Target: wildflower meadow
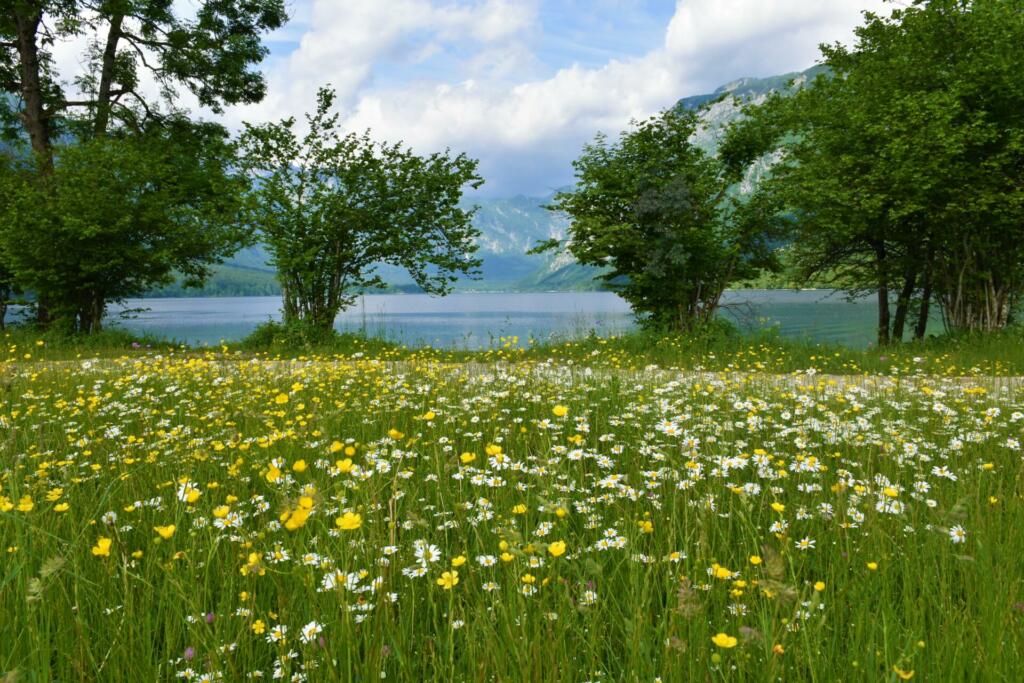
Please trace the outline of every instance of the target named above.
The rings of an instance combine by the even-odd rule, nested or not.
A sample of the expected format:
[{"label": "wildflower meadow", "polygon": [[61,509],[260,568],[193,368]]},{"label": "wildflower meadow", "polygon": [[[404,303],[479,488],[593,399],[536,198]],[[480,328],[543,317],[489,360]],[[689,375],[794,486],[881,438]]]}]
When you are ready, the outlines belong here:
[{"label": "wildflower meadow", "polygon": [[456,362],[430,357],[380,360],[359,353],[280,359],[158,350],[106,359],[25,360],[20,351],[3,364],[0,391],[0,673],[5,681],[187,680],[399,681],[1020,680],[1024,674],[1024,450],[1024,397],[1014,380],[919,373],[857,374],[726,372],[539,358]]}]

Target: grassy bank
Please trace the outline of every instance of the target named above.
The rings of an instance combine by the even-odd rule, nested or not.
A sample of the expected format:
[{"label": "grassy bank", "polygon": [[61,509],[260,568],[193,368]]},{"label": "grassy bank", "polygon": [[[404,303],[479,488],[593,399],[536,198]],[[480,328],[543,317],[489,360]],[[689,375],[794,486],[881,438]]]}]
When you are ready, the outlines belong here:
[{"label": "grassy bank", "polygon": [[246,339],[216,347],[196,347],[158,338],[138,338],[118,330],[87,337],[67,336],[14,327],[1,334],[0,362],[130,357],[165,354],[244,359],[250,358],[279,359],[307,358],[332,359],[371,358],[386,360],[456,362],[555,362],[638,370],[649,365],[686,370],[786,373],[809,371],[843,375],[874,374],[962,376],[995,376],[1024,375],[1024,330],[1017,328],[996,334],[934,337],[924,341],[885,348],[858,349],[783,337],[776,333],[742,334],[724,326],[702,334],[668,335],[643,332],[607,337],[590,336],[543,344],[517,338],[497,338],[490,348],[476,351],[411,347],[383,339],[355,334],[336,334],[311,342],[272,325],[262,327]]}]

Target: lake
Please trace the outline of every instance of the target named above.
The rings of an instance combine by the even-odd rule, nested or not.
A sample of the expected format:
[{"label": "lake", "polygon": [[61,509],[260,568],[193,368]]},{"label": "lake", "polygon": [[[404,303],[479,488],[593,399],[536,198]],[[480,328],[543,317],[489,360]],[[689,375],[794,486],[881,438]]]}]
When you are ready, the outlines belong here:
[{"label": "lake", "polygon": [[[584,335],[592,330],[603,336],[626,332],[634,327],[628,305],[616,295],[604,292],[570,292],[562,293],[461,293],[442,298],[420,294],[366,295],[336,319],[337,330],[363,332],[405,343],[471,349],[485,347],[504,337],[517,335],[523,343],[530,337],[538,340],[561,339]],[[747,328],[777,325],[783,335],[864,347],[874,340],[876,308],[873,300],[848,301],[840,294],[825,290],[739,290],[726,293],[723,314]],[[146,333],[190,343],[211,345],[242,338],[262,322],[280,317],[280,299],[276,297],[234,297],[230,298],[154,298],[127,301],[125,306],[111,310],[111,323],[137,333]],[[148,308],[126,320],[116,320],[118,310]]]}]

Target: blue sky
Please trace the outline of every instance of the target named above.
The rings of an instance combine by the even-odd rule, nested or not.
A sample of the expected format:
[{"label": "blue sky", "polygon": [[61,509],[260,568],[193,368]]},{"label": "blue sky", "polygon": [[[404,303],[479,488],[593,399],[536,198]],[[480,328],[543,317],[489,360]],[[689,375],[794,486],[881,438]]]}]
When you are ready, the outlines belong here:
[{"label": "blue sky", "polygon": [[271,55],[264,66],[270,87],[265,102],[228,111],[229,125],[297,116],[312,107],[317,87],[328,82],[337,89],[342,117],[351,130],[371,129],[376,138],[405,141],[422,153],[448,148],[480,158],[486,195],[542,194],[571,182],[571,163],[584,143],[600,131],[615,135],[633,119],[651,115],[685,96],[706,92],[741,76],[764,76],[804,69],[815,62],[819,42],[849,41],[864,9],[888,11],[883,0],[292,0],[292,22],[269,38]]}]

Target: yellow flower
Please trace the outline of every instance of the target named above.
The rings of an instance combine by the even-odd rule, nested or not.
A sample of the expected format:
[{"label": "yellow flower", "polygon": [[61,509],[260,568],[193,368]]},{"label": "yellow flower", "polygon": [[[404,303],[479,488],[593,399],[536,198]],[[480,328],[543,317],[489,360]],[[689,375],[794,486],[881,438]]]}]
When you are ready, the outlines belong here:
[{"label": "yellow flower", "polygon": [[712,564],[712,572],[714,577],[719,579],[724,580],[731,578],[733,572],[727,568],[721,566],[717,564]]},{"label": "yellow flower", "polygon": [[279,393],[274,399],[276,404],[281,405],[288,403],[289,399],[288,395],[284,393]]},{"label": "yellow flower", "polygon": [[712,642],[717,646],[724,649],[734,648],[738,642],[737,638],[733,636],[730,636],[725,633],[720,632],[711,638]]},{"label": "yellow flower", "polygon": [[762,560],[761,556],[753,555],[749,557],[749,561],[751,564],[756,566],[762,564]]},{"label": "yellow flower", "polygon": [[405,434],[393,428],[388,431],[388,436],[394,440],[399,440],[403,438]]},{"label": "yellow flower", "polygon": [[428,411],[422,416],[424,420],[429,421],[435,420],[436,414],[434,411]]},{"label": "yellow flower", "polygon": [[172,524],[171,525],[161,526],[155,526],[154,529],[158,534],[162,538],[166,540],[171,538],[174,534],[176,530],[176,526]]},{"label": "yellow flower", "polygon": [[225,518],[229,514],[230,510],[229,505],[222,505],[214,508],[213,513],[214,517],[219,518]]},{"label": "yellow flower", "polygon": [[781,503],[777,502],[772,502],[771,507],[775,512],[782,513],[785,509],[785,505]]},{"label": "yellow flower", "polygon": [[527,506],[524,504],[516,504],[512,509],[512,514],[525,514],[527,511]]},{"label": "yellow flower", "polygon": [[261,620],[257,619],[251,626],[252,631],[257,635],[262,635],[265,631],[265,623]]},{"label": "yellow flower", "polygon": [[472,462],[476,459],[476,454],[469,452],[465,452],[460,455],[460,459],[463,464],[468,464]]},{"label": "yellow flower", "polygon": [[105,537],[101,537],[97,540],[97,544],[91,549],[92,555],[97,556],[106,557],[110,555],[110,548],[112,543],[112,539]]},{"label": "yellow flower", "polygon": [[305,525],[310,513],[310,509],[300,506],[294,510],[289,511],[282,515],[285,528],[290,531],[294,531]]},{"label": "yellow flower", "polygon": [[566,551],[566,545],[564,541],[556,541],[549,544],[548,547],[548,552],[554,557],[559,557],[563,555]]},{"label": "yellow flower", "polygon": [[528,584],[532,584],[536,582],[536,578],[532,574],[526,573],[528,574],[523,575],[521,579],[522,582]]},{"label": "yellow flower", "polygon": [[330,446],[329,451],[332,454],[342,450],[343,444],[335,439]]},{"label": "yellow flower", "polygon": [[910,671],[903,670],[898,667],[894,665],[893,670],[901,680],[907,680],[911,679],[914,675],[914,670],[908,670]]},{"label": "yellow flower", "polygon": [[336,519],[336,524],[339,529],[347,531],[355,530],[360,528],[362,524],[362,517],[359,513],[347,512]]},{"label": "yellow flower", "polygon": [[131,556],[135,559],[141,559],[145,553],[141,550],[136,550],[132,552]]},{"label": "yellow flower", "polygon": [[34,507],[34,503],[31,496],[26,495],[21,497],[17,506],[17,510],[21,512],[26,512],[31,511]]},{"label": "yellow flower", "polygon": [[466,563],[467,559],[464,555],[460,555],[453,558],[451,562],[452,567],[457,567],[461,566]]},{"label": "yellow flower", "polygon": [[270,465],[265,477],[268,482],[273,483],[280,479],[281,475],[281,470],[274,465]]},{"label": "yellow flower", "polygon": [[489,456],[496,456],[501,455],[503,451],[501,446],[496,444],[488,444],[485,449],[486,454]]},{"label": "yellow flower", "polygon": [[292,465],[292,470],[298,473],[304,472],[307,468],[306,462],[301,459],[297,461]]},{"label": "yellow flower", "polygon": [[813,587],[816,592],[821,592],[825,590],[826,586],[825,582],[819,581],[815,583]]},{"label": "yellow flower", "polygon": [[455,569],[450,571],[446,571],[436,580],[437,584],[446,590],[450,590],[459,582],[458,573]]},{"label": "yellow flower", "polygon": [[353,467],[353,462],[349,457],[344,459],[335,461],[335,466],[341,474],[346,474],[352,471]]},{"label": "yellow flower", "polygon": [[648,534],[653,533],[653,523],[648,520],[639,520],[637,523],[639,530],[643,533]]},{"label": "yellow flower", "polygon": [[557,417],[564,417],[568,412],[568,408],[563,405],[555,405],[552,410],[552,413]]},{"label": "yellow flower", "polygon": [[61,502],[54,506],[54,511],[59,512],[63,512],[67,511],[70,507],[69,503],[65,502]]},{"label": "yellow flower", "polygon": [[876,571],[878,568],[878,564],[875,562],[868,562],[867,564],[867,568],[871,571]]}]

